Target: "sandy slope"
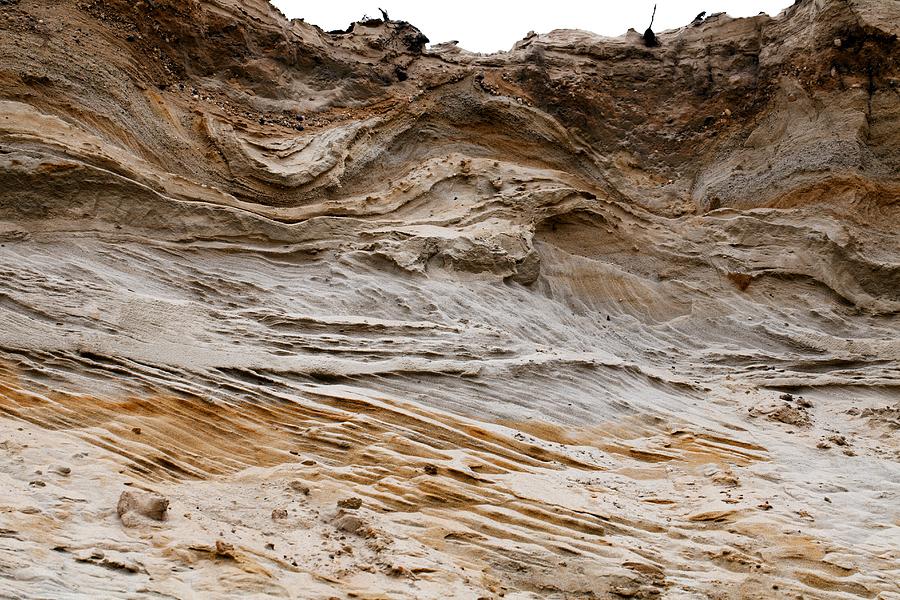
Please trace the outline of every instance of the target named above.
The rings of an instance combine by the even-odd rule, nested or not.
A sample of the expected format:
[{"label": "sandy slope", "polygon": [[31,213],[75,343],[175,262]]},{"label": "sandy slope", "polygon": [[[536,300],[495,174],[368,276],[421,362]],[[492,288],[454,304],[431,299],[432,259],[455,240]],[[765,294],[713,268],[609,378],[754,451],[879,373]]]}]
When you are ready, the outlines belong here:
[{"label": "sandy slope", "polygon": [[[349,33],[331,34],[283,17],[262,1],[20,2],[0,4],[0,594],[15,598],[161,597],[428,598],[900,598],[900,360],[898,227],[900,108],[896,2],[804,0],[779,16],[734,20],[718,14],[697,26],[661,33],[661,48],[646,49],[634,33],[615,39],[572,30],[527,37],[506,53],[482,57],[445,44],[424,51],[421,34],[407,23],[358,22]],[[165,521],[116,513],[125,490],[151,491],[170,500]]]}]

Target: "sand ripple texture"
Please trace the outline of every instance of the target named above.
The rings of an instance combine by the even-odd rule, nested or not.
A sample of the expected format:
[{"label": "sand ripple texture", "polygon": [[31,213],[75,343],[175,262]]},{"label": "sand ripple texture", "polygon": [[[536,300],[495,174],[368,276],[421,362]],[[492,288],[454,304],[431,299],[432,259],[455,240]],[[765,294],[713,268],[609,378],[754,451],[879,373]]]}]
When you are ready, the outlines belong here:
[{"label": "sand ripple texture", "polygon": [[[432,45],[408,22],[368,20],[331,34],[283,16],[262,0],[4,1],[0,11],[0,598],[539,598],[900,599],[900,53],[898,4],[888,0],[801,0],[777,17],[730,18],[723,14],[659,35],[661,46],[647,49],[636,32],[612,39],[574,30],[527,36],[506,53],[479,56],[447,43]],[[168,499],[163,520],[116,509],[123,491]]]}]

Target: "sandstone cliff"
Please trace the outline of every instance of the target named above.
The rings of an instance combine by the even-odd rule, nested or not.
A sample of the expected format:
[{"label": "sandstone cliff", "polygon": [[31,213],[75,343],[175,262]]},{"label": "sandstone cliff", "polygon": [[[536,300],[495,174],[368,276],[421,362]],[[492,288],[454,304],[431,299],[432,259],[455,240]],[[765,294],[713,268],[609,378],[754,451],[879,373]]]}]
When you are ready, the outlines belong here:
[{"label": "sandstone cliff", "polygon": [[[635,31],[614,39],[571,30],[528,36],[507,52],[480,56],[448,44],[433,45],[408,22],[372,20],[332,33],[284,16],[262,0],[0,1],[0,326],[0,595],[12,597],[769,598],[891,598],[900,595],[900,367],[900,4],[891,0],[801,0],[780,15],[735,19],[719,13],[701,23],[658,34],[660,46],[648,49]],[[123,490],[154,492],[166,500],[123,495]]]}]

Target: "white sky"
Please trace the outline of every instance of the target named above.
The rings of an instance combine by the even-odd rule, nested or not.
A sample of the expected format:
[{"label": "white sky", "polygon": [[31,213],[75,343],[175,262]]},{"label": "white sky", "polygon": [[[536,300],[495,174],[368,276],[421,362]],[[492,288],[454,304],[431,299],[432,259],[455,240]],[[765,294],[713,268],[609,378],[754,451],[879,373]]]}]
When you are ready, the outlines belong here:
[{"label": "white sky", "polygon": [[[326,30],[343,29],[364,15],[375,18],[380,17],[379,6],[387,11],[392,19],[409,21],[421,30],[434,44],[456,39],[464,49],[480,52],[508,50],[531,30],[542,33],[559,28],[586,29],[602,35],[617,36],[625,33],[630,26],[642,33],[649,23],[655,0],[525,0],[517,2],[500,2],[484,0],[455,0],[438,2],[425,0],[329,0],[313,2],[306,0],[271,0],[288,18],[301,18]],[[658,7],[653,29],[657,32],[686,25],[700,12],[726,12],[734,17],[749,16],[764,12],[774,16],[791,4],[792,0],[656,0]]]}]

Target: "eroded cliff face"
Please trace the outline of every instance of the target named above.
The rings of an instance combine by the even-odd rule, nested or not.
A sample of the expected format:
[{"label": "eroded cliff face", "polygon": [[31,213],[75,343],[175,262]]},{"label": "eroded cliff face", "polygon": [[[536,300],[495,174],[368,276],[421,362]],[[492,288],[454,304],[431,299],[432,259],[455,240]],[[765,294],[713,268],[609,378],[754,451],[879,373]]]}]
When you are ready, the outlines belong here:
[{"label": "eroded cliff face", "polygon": [[332,34],[284,17],[262,0],[13,1],[0,2],[0,593],[11,597],[770,598],[890,598],[900,595],[900,369],[900,218],[900,4],[887,0],[805,0],[775,18],[714,16],[699,24],[659,34],[660,47],[646,49],[637,33],[611,39],[576,30],[528,36],[507,53],[477,56],[447,44],[432,46],[408,23],[369,21]]}]

